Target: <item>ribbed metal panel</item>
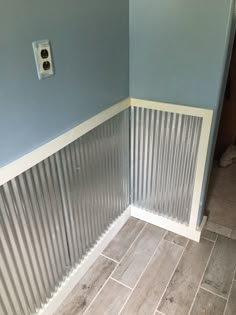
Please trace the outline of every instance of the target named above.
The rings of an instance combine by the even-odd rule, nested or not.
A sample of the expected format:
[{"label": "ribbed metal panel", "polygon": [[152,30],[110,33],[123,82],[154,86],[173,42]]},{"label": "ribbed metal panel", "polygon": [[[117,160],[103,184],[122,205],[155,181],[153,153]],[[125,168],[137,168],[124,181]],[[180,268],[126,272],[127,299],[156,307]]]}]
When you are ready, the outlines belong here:
[{"label": "ribbed metal panel", "polygon": [[131,174],[132,181],[131,188],[133,201],[131,202],[136,206],[154,212],[182,223],[189,223],[193,191],[197,153],[202,122],[202,118],[155,110],[134,107],[131,110]]},{"label": "ribbed metal panel", "polygon": [[126,110],[90,132],[56,154],[56,159],[58,167],[58,172],[62,189],[62,196],[63,204],[67,214],[66,219],[66,226],[70,256],[72,265],[76,265],[87,251],[95,244],[108,227],[127,207],[129,203],[129,141],[128,137],[129,129],[129,112]]},{"label": "ribbed metal panel", "polygon": [[1,247],[0,260],[1,276],[0,289],[2,297],[2,308],[6,310],[2,314],[33,314],[45,303],[66,275],[70,268],[70,263],[65,229],[63,208],[60,194],[59,181],[55,157],[51,157],[1,187],[0,192],[0,207]]},{"label": "ribbed metal panel", "polygon": [[129,112],[125,111],[104,123],[65,148],[4,185],[0,189],[0,309],[0,314],[9,315],[22,315],[33,314],[46,303],[65,278],[99,239],[109,226],[127,207],[129,203],[129,141],[128,137],[129,129]]}]

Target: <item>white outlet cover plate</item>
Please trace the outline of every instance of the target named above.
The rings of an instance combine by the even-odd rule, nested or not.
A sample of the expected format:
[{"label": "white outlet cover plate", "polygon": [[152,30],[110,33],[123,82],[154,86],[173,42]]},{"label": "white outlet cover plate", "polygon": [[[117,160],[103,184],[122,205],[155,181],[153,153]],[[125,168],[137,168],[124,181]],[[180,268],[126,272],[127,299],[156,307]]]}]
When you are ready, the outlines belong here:
[{"label": "white outlet cover plate", "polygon": [[[50,77],[54,75],[54,69],[52,59],[51,49],[49,40],[38,40],[40,41],[35,41],[32,43],[34,54],[36,64],[37,72],[39,80],[44,79]],[[45,49],[48,51],[48,57],[46,58],[42,58],[41,53],[41,52],[44,48]],[[46,70],[43,67],[43,63],[48,61],[50,64],[50,68]]]}]

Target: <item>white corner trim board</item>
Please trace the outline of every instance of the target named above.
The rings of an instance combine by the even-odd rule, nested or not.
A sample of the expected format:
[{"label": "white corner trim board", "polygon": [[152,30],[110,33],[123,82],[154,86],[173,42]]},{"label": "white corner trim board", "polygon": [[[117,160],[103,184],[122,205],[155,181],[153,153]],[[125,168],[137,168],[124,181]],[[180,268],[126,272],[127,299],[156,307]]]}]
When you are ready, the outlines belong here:
[{"label": "white corner trim board", "polygon": [[134,206],[130,206],[131,210],[131,216],[144,221],[162,228],[180,235],[198,242],[200,241],[201,234],[204,227],[206,223],[206,217],[203,218],[202,222],[200,227],[196,229],[184,224],[182,224],[154,213]]},{"label": "white corner trim board", "polygon": [[190,228],[196,230],[198,225],[198,216],[200,200],[206,160],[210,133],[212,121],[213,111],[209,109],[193,107],[181,105],[170,104],[152,101],[130,98],[130,106],[140,107],[168,112],[178,113],[181,114],[193,116],[202,117],[202,125],[198,151],[196,165],[196,172],[194,184],[193,196],[191,212],[190,223]]},{"label": "white corner trim board", "polygon": [[130,100],[131,99],[127,98],[103,111],[82,123],[75,127],[58,137],[27,154],[1,168],[0,169],[0,186],[29,169],[43,160],[47,158],[63,148],[94,128],[126,109],[130,106]]},{"label": "white corner trim board", "polygon": [[54,314],[79,281],[88,270],[92,266],[95,261],[123,226],[130,217],[130,207],[128,207],[114,222],[104,234],[95,246],[89,252],[83,260],[78,266],[61,285],[58,290],[43,308],[39,312],[37,315],[50,315]]},{"label": "white corner trim board", "polygon": [[190,226],[191,228],[195,228],[197,227],[199,207],[200,203],[201,194],[203,181],[204,177],[205,167],[207,156],[208,147],[211,127],[212,120],[212,116],[213,112],[212,111],[207,115],[202,116],[203,119],[199,143],[196,165],[195,178],[193,192],[192,204],[190,222]]},{"label": "white corner trim board", "polygon": [[154,101],[145,100],[133,98],[130,98],[130,106],[138,107],[157,110],[168,112],[176,113],[193,116],[200,117],[204,117],[208,119],[209,120],[211,120],[213,111],[210,109],[195,107],[183,105],[166,103]]}]

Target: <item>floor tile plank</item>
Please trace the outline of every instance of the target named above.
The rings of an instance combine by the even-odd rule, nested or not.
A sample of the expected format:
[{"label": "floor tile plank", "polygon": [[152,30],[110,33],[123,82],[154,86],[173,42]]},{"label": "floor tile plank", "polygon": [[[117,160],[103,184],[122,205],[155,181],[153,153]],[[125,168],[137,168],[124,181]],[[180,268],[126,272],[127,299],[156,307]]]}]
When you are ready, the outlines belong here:
[{"label": "floor tile plank", "polygon": [[126,314],[127,315],[138,314],[140,315],[153,314],[173,272],[183,252],[183,248],[164,240],[162,240],[155,254],[143,275],[133,292],[130,298],[121,313],[122,315]]},{"label": "floor tile plank", "polygon": [[218,224],[214,223],[215,222],[208,221],[206,225],[206,229],[213,232],[218,233],[216,234],[222,235],[226,237],[229,237],[230,238],[232,234],[232,229],[228,227]]},{"label": "floor tile plank", "polygon": [[117,315],[121,309],[131,291],[131,290],[117,282],[111,279],[109,279],[109,280],[91,305],[86,313],[86,315],[93,315],[97,314],[102,315]]},{"label": "floor tile plank", "polygon": [[[225,200],[221,194],[219,194],[218,197],[213,196],[209,196],[207,201],[206,208],[209,213],[209,217],[208,219],[209,221],[232,229],[234,226],[235,221],[236,223],[236,210],[235,212],[236,206],[236,201]],[[236,194],[236,180],[235,182],[235,196]]]},{"label": "floor tile plank", "polygon": [[193,241],[189,242],[178,266],[175,272],[160,304],[158,310],[165,314],[172,315],[187,315],[190,309],[193,300],[196,293],[208,260],[214,243],[203,238],[199,244]]},{"label": "floor tile plank", "polygon": [[202,287],[207,289],[220,295],[223,297],[227,297],[231,286],[232,280],[234,276],[234,272],[236,265],[236,241],[222,236],[219,236],[216,243],[208,266],[202,282]]},{"label": "floor tile plank", "polygon": [[236,177],[231,177],[231,179],[228,175],[227,177],[220,175],[212,176],[212,177],[209,185],[208,196],[213,196],[217,198],[219,197],[219,195],[222,200],[228,200],[234,202],[236,202]]},{"label": "floor tile plank", "polygon": [[180,246],[185,247],[188,241],[188,239],[180,235],[176,234],[172,232],[168,232],[166,236],[165,235],[165,240],[169,241]]},{"label": "floor tile plank", "polygon": [[144,226],[145,222],[132,217],[131,217],[126,223],[115,237],[110,243],[104,251],[103,254],[117,261],[120,261],[123,257],[130,246],[133,242]]},{"label": "floor tile plank", "polygon": [[204,229],[202,233],[201,237],[212,241],[214,242],[216,240],[217,236],[217,234],[211,231]]},{"label": "floor tile plank", "polygon": [[166,231],[154,225],[148,224],[144,229],[135,243],[127,253],[122,261],[116,270],[112,277],[129,286],[130,287],[134,287],[141,273],[144,269],[149,260],[153,254],[159,243],[164,235],[165,232]]},{"label": "floor tile plank", "polygon": [[78,284],[72,291],[68,297],[54,315],[78,315],[82,314],[91,302],[101,288],[116,266],[116,263],[104,257],[100,256],[93,265],[79,282]]},{"label": "floor tile plank", "polygon": [[225,306],[226,304],[226,299],[224,299],[212,293],[200,288],[200,289],[197,295],[191,312],[190,315],[223,315]]},{"label": "floor tile plank", "polygon": [[233,284],[229,299],[228,305],[227,306],[225,315],[235,315],[236,313],[236,281],[234,281]]}]

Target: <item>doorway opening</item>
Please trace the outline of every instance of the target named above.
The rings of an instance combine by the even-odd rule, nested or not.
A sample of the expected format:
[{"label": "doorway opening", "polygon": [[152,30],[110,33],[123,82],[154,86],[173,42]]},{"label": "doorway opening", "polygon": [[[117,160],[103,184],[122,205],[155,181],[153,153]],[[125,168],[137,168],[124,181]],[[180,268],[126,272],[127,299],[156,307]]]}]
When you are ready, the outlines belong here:
[{"label": "doorway opening", "polygon": [[208,217],[207,229],[230,238],[236,239],[236,39],[234,39],[234,43],[231,60],[227,84],[222,111],[215,151],[213,168],[211,174],[206,206]]}]

